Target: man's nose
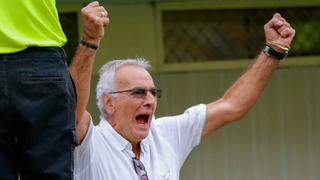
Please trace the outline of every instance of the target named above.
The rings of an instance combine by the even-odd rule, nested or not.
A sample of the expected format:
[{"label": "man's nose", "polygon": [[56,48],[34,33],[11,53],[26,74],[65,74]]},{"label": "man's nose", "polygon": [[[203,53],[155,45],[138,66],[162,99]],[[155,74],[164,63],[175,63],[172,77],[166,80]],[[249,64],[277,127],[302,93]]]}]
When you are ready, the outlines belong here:
[{"label": "man's nose", "polygon": [[153,105],[157,102],[157,98],[149,91],[147,91],[147,93],[145,97],[144,106],[146,106],[150,107],[155,106]]}]

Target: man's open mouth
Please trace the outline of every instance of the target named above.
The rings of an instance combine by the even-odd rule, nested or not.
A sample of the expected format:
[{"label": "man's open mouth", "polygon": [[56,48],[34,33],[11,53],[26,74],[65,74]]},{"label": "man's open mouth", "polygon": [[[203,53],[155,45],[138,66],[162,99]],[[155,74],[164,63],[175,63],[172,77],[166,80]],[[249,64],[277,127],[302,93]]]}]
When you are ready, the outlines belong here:
[{"label": "man's open mouth", "polygon": [[140,114],[136,116],[136,121],[140,124],[144,124],[148,123],[150,115],[148,114]]}]

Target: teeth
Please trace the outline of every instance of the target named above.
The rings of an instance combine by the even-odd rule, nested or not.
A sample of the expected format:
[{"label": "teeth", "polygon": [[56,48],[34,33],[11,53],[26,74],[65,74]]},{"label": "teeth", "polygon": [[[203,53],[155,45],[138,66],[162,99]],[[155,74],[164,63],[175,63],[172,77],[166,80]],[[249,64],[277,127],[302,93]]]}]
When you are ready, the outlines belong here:
[{"label": "teeth", "polygon": [[149,115],[145,114],[141,114],[143,115],[138,115],[136,118],[136,120],[140,123],[148,123],[149,117]]}]

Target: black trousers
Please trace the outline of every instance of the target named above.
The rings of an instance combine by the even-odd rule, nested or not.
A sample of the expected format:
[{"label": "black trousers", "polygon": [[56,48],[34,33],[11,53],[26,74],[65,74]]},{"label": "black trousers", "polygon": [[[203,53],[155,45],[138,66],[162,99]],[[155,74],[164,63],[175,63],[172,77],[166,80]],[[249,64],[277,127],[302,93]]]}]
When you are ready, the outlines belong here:
[{"label": "black trousers", "polygon": [[20,52],[9,54],[0,54],[0,180],[17,180],[19,175],[21,180],[69,180],[73,179],[73,151],[77,141],[75,133],[75,117],[76,95],[73,83],[68,71],[65,54],[62,48],[42,47],[30,47]]}]

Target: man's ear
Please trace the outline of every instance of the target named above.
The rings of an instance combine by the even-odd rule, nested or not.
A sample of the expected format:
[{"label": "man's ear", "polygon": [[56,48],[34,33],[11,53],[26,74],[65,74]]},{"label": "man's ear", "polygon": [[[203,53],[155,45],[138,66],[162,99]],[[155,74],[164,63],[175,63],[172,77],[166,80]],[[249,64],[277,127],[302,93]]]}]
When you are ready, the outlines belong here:
[{"label": "man's ear", "polygon": [[115,107],[113,102],[113,98],[112,96],[108,94],[104,94],[103,97],[103,102],[105,110],[107,113],[108,114],[113,114],[115,110]]}]

